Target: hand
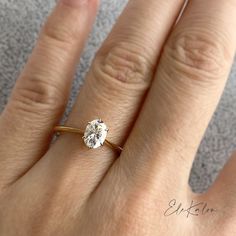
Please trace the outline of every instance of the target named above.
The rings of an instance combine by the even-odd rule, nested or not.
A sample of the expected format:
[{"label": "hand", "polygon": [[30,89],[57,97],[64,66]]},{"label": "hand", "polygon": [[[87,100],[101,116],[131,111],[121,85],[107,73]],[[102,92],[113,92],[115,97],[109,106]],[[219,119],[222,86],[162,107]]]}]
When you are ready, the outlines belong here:
[{"label": "hand", "polygon": [[236,0],[191,0],[179,21],[174,24],[185,1],[131,0],[112,31],[96,55],[81,91],[66,124],[75,127],[84,128],[88,121],[101,117],[110,128],[108,139],[125,148],[120,156],[107,146],[93,150],[86,148],[80,135],[64,133],[50,146],[53,130],[58,123],[65,109],[75,68],[93,21],[97,7],[97,0],[61,0],[43,27],[39,40],[26,66],[17,82],[8,104],[0,117],[0,236],[25,235],[101,236],[130,235],[134,236],[213,235],[236,235],[236,179],[234,175],[236,168],[236,158],[231,159],[213,186],[205,194],[193,194],[189,188],[188,183],[189,172],[197,149],[222,93],[234,57],[236,42]]}]

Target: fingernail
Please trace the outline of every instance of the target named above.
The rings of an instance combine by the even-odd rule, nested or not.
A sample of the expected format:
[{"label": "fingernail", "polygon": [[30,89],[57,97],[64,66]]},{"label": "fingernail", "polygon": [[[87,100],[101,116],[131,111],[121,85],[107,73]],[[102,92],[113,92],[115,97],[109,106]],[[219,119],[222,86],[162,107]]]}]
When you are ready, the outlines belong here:
[{"label": "fingernail", "polygon": [[67,5],[73,6],[74,7],[83,5],[88,3],[89,0],[60,0],[62,4],[63,3]]}]

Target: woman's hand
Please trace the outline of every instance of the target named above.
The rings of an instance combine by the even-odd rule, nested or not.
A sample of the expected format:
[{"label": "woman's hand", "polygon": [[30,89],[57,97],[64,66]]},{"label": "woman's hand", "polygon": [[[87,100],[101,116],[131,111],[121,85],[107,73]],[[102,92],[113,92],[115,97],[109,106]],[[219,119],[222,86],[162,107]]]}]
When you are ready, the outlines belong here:
[{"label": "woman's hand", "polygon": [[93,150],[86,148],[80,136],[73,134],[63,134],[49,148],[54,126],[58,124],[66,105],[75,68],[93,21],[97,6],[97,0],[61,0],[43,28],[38,42],[25,68],[17,82],[9,102],[0,118],[0,236],[48,235],[65,236],[79,235],[90,236],[100,235],[109,236],[120,235],[124,236],[191,235],[236,235],[236,182],[234,174],[236,170],[236,158],[232,158],[216,182],[207,193],[201,195],[193,194],[188,187],[189,172],[196,152],[203,135],[220,98],[234,57],[236,42],[236,0],[191,0],[180,20],[175,24],[176,20],[183,5],[184,0],[130,0],[127,7],[109,36],[97,54],[66,125],[83,128],[88,121],[101,117],[110,128],[108,139],[125,147],[120,156],[106,146]]}]

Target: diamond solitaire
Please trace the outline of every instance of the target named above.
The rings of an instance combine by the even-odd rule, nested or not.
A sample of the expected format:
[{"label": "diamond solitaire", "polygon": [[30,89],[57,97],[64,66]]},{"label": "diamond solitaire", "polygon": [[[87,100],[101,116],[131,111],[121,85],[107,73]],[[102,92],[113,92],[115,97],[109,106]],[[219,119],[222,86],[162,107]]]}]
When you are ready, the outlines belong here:
[{"label": "diamond solitaire", "polygon": [[108,131],[108,129],[105,123],[100,119],[97,119],[90,122],[88,122],[88,124],[85,130],[83,138],[84,142],[86,145],[88,147],[93,149],[103,146],[104,142],[105,142]]},{"label": "diamond solitaire", "polygon": [[54,128],[54,132],[58,132],[56,133],[59,134],[63,132],[66,133],[71,133],[76,134],[83,135],[83,139],[85,144],[88,148],[94,149],[104,145],[105,144],[111,148],[115,150],[120,154],[123,150],[122,146],[117,145],[106,139],[107,133],[108,133],[108,129],[105,123],[100,119],[97,119],[90,122],[89,121],[85,130],[84,130],[78,127],[67,126],[63,125],[55,126]]}]

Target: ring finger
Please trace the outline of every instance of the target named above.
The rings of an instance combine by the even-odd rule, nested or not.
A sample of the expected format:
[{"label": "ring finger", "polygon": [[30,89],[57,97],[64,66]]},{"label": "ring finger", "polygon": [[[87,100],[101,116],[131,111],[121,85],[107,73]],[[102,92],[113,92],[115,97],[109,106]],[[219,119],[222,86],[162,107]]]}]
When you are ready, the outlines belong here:
[{"label": "ring finger", "polygon": [[[75,127],[84,128],[87,122],[96,118],[102,118],[109,127],[110,131],[108,135],[109,140],[120,145],[123,145],[135,119],[148,88],[149,88],[159,54],[170,29],[174,23],[183,3],[183,0],[173,1],[164,1],[150,0],[148,5],[145,1],[139,0],[134,0],[129,3],[113,30],[97,54],[95,59],[85,81],[73,110],[66,124]],[[76,181],[76,187],[86,185],[88,193],[96,186],[116,156],[114,151],[104,146],[102,149],[91,150],[86,148],[81,138],[70,134],[66,134],[61,136],[51,148],[44,158],[36,166],[36,176],[43,177],[43,183],[52,176],[62,175],[71,182]],[[91,188],[87,187],[90,182]]]}]

